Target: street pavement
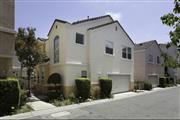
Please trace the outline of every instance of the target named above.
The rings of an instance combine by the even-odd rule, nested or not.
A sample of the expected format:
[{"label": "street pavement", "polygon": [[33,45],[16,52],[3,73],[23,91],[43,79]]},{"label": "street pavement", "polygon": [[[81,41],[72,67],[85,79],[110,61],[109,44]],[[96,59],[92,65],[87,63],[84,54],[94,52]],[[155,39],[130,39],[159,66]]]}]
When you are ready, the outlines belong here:
[{"label": "street pavement", "polygon": [[94,105],[90,105],[85,107],[73,109],[70,110],[57,113],[50,114],[44,115],[28,118],[29,119],[81,119],[180,119],[180,86],[169,89],[155,92],[154,92],[147,94],[132,97],[124,99],[117,100],[109,102],[102,103]]}]

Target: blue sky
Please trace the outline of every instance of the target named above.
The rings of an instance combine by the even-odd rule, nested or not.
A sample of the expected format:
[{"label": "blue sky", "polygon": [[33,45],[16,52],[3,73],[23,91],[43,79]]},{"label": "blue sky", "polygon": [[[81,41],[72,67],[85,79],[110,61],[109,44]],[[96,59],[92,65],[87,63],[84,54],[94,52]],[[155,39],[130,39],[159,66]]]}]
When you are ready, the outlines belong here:
[{"label": "blue sky", "polygon": [[165,43],[170,40],[168,35],[170,28],[162,24],[160,17],[167,13],[172,12],[173,4],[173,0],[97,0],[80,0],[82,1],[76,0],[16,0],[15,13],[15,25],[16,31],[20,27],[36,27],[36,37],[47,37],[47,34],[55,18],[72,22],[83,19],[87,19],[87,16],[92,17],[101,16],[107,14],[111,14],[114,19],[119,20],[120,23],[135,43],[152,40],[156,40],[160,43]]}]

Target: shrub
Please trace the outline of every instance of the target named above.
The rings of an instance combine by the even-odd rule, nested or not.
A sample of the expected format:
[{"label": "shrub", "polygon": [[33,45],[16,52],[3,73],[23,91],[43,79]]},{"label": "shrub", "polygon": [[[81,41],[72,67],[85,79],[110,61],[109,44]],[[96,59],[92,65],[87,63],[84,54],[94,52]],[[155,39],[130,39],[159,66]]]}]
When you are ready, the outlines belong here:
[{"label": "shrub", "polygon": [[0,80],[0,115],[6,115],[11,113],[14,109],[18,107],[20,95],[20,89],[18,80],[12,80],[8,79],[10,80]]},{"label": "shrub", "polygon": [[78,97],[82,99],[83,101],[89,98],[90,94],[90,80],[87,78],[77,78],[75,81],[77,89]]},{"label": "shrub", "polygon": [[180,79],[178,79],[177,82],[177,84],[180,84]]},{"label": "shrub", "polygon": [[175,85],[174,77],[173,79],[172,76],[169,80],[170,83],[168,84]]},{"label": "shrub", "polygon": [[169,85],[170,83],[170,77],[168,77],[164,78],[166,79],[166,84]]},{"label": "shrub", "polygon": [[0,73],[0,79],[6,79],[7,77],[7,75],[5,74]]},{"label": "shrub", "polygon": [[28,95],[28,91],[26,90],[21,90],[20,93],[20,104],[21,106],[25,105],[25,104],[27,101]]},{"label": "shrub", "polygon": [[137,90],[143,90],[144,88],[144,81],[135,81],[134,84],[134,88],[135,92]]},{"label": "shrub", "polygon": [[100,93],[102,98],[106,98],[106,97],[110,98],[111,96],[112,84],[112,80],[109,78],[100,78],[99,80],[100,88],[101,92]]},{"label": "shrub", "polygon": [[149,82],[144,82],[144,90],[151,90],[152,88],[152,84]]},{"label": "shrub", "polygon": [[162,87],[163,88],[167,86],[166,77],[160,77],[159,80],[159,87]]}]

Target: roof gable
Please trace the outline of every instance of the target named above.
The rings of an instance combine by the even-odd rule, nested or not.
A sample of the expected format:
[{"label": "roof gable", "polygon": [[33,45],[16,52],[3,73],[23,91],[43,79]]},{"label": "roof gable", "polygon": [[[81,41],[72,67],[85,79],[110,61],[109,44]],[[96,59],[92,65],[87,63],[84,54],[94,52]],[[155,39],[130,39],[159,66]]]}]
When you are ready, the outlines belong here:
[{"label": "roof gable", "polygon": [[49,36],[50,33],[55,23],[58,22],[65,24],[67,23],[70,24],[69,22],[63,20],[57,19],[55,19],[49,31],[47,36]]},{"label": "roof gable", "polygon": [[147,48],[151,47],[151,45],[156,44],[159,50],[161,51],[161,50],[156,40],[150,40],[152,41],[148,41],[141,43],[135,45],[135,50],[138,50],[149,49]]},{"label": "roof gable", "polygon": [[117,23],[122,30],[130,40],[134,45],[135,45],[133,41],[124,29],[120,24],[118,21],[115,21],[107,23],[101,25],[95,26],[91,28],[88,29],[88,32],[90,30],[94,30],[100,28],[110,25],[113,25],[111,24]]}]

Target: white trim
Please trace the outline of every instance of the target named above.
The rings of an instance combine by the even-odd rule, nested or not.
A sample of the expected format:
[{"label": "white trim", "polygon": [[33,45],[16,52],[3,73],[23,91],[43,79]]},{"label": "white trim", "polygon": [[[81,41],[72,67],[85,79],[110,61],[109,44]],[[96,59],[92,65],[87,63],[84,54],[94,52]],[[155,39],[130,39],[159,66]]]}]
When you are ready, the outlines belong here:
[{"label": "white trim", "polygon": [[118,74],[115,72],[107,72],[107,75],[121,75],[127,76],[131,76],[131,73],[119,73],[118,71]]},{"label": "white trim", "polygon": [[0,57],[7,58],[13,58],[13,55],[0,55]]},{"label": "white trim", "polygon": [[67,62],[66,63],[66,64],[75,65],[82,65],[82,62],[73,61],[69,61]]},{"label": "white trim", "polygon": [[16,31],[12,29],[5,27],[0,26],[0,30],[1,32],[5,32],[9,33],[16,34]]}]

